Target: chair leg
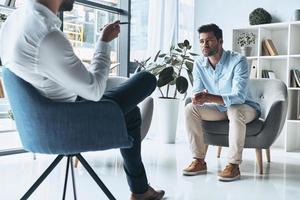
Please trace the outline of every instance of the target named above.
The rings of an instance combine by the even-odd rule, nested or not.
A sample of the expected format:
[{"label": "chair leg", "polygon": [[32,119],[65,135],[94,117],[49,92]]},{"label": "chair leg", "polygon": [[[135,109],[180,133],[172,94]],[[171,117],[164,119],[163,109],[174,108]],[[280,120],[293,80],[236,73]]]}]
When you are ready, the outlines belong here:
[{"label": "chair leg", "polygon": [[263,170],[262,155],[262,149],[256,149],[256,154],[257,162],[259,169],[259,173],[262,174],[263,174]]},{"label": "chair leg", "polygon": [[67,161],[66,170],[64,186],[63,195],[62,199],[65,200],[67,185],[68,178],[69,174],[69,169],[71,165],[71,174],[73,189],[74,200],[77,200],[76,189],[75,181],[74,170],[72,155],[68,155],[70,156],[67,156]]},{"label": "chair leg", "polygon": [[82,156],[81,154],[77,154],[75,155],[79,160],[80,162],[85,168],[92,177],[94,180],[106,195],[107,196],[109,200],[116,200],[116,199],[104,184],[94,171],[87,162]]},{"label": "chair leg", "polygon": [[69,172],[69,168],[70,158],[68,155],[67,160],[66,169],[65,178],[64,187],[62,199],[65,200],[67,185],[68,178]]},{"label": "chair leg", "polygon": [[77,200],[76,189],[75,179],[74,172],[74,168],[72,160],[72,158],[70,159],[71,169],[72,178],[73,190],[74,200]]},{"label": "chair leg", "polygon": [[58,155],[55,159],[50,165],[36,181],[30,188],[23,196],[21,199],[22,200],[27,200],[31,195],[37,188],[45,179],[53,170],[61,160],[64,156],[62,155]]},{"label": "chair leg", "polygon": [[73,158],[75,159],[75,162],[74,167],[77,168],[78,166],[79,161],[77,157]]},{"label": "chair leg", "polygon": [[222,146],[218,146],[217,153],[217,158],[220,158],[221,150],[222,150]]},{"label": "chair leg", "polygon": [[267,162],[271,162],[270,159],[270,149],[266,149],[266,152]]}]

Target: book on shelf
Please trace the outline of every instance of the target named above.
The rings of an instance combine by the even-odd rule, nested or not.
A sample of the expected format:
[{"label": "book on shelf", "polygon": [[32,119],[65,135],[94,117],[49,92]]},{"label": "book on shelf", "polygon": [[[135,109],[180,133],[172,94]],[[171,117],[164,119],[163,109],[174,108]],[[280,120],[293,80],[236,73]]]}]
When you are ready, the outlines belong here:
[{"label": "book on shelf", "polygon": [[266,41],[262,41],[262,56],[270,56],[270,54],[266,45]]},{"label": "book on shelf", "polygon": [[297,85],[296,81],[294,77],[294,73],[293,70],[290,70],[290,87],[297,87]]},{"label": "book on shelf", "polygon": [[270,79],[276,79],[276,76],[274,71],[270,70],[268,70],[268,75]]},{"label": "book on shelf", "polygon": [[271,56],[274,56],[278,55],[278,52],[273,43],[271,39],[265,39],[264,41],[266,45],[268,51]]},{"label": "book on shelf", "polygon": [[262,70],[262,78],[276,79],[276,75],[274,71],[270,70]]},{"label": "book on shelf", "polygon": [[250,68],[250,79],[254,79],[257,78],[257,60],[253,60]]},{"label": "book on shelf", "polygon": [[292,87],[300,87],[300,71],[296,69],[292,69],[291,71],[291,75],[290,80],[291,78],[290,85]]},{"label": "book on shelf", "polygon": [[0,78],[0,98],[4,98],[4,90],[2,85],[2,81]]}]

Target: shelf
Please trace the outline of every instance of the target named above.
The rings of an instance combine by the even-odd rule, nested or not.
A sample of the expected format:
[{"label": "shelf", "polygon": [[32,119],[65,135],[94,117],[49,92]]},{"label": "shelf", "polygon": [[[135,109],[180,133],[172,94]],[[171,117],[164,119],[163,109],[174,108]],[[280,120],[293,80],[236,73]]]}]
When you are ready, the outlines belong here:
[{"label": "shelf", "polygon": [[289,57],[294,58],[300,58],[300,54],[292,54],[294,55],[289,55]]},{"label": "shelf", "polygon": [[287,120],[288,123],[300,123],[300,120]]},{"label": "shelf", "polygon": [[289,57],[286,55],[279,55],[275,56],[259,56],[259,58],[263,59],[267,59],[272,60],[273,59],[274,60],[279,59],[277,60],[282,59],[286,59]]},{"label": "shelf", "polygon": [[300,90],[300,88],[298,87],[288,87],[288,90]]},{"label": "shelf", "polygon": [[247,58],[247,60],[253,60],[258,59],[258,56],[250,56],[245,58]]}]

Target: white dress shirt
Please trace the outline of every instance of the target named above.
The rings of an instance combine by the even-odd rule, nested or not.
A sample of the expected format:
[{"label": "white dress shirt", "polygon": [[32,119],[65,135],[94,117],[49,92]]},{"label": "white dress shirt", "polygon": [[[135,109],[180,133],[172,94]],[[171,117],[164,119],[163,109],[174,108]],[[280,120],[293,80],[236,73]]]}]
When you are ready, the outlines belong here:
[{"label": "white dress shirt", "polygon": [[70,102],[75,101],[78,95],[88,100],[97,101],[101,98],[104,92],[109,72],[110,60],[110,48],[109,44],[101,41],[96,42],[95,47],[95,51],[90,67],[86,68],[75,54],[70,43],[63,33],[60,29],[61,23],[60,19],[51,11],[46,7],[39,3],[32,1],[25,6],[13,12],[4,23],[0,32],[0,57],[4,66],[8,68],[17,75],[33,85],[44,96],[57,101],[66,101]]}]

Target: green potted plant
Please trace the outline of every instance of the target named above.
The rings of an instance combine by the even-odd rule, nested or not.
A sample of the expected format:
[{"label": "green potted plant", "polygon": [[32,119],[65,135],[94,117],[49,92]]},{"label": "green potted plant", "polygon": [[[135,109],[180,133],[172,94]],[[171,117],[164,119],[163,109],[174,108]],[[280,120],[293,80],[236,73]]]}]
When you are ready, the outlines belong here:
[{"label": "green potted plant", "polygon": [[[192,86],[193,82],[193,78],[192,73],[194,60],[193,57],[198,55],[197,54],[190,52],[191,46],[188,40],[184,40],[184,42],[178,43],[176,47],[172,45],[168,53],[163,53],[159,50],[153,60],[148,59],[139,63],[138,61],[139,67],[138,69],[143,69],[149,71],[157,77],[157,87],[160,93],[160,97],[154,101],[156,102],[157,109],[159,113],[158,120],[159,124],[159,128],[162,141],[166,143],[174,143],[176,135],[177,122],[179,103],[179,94],[186,96],[189,83],[189,81]],[[183,71],[185,71],[188,78],[183,76]]]},{"label": "green potted plant", "polygon": [[251,55],[252,45],[256,44],[255,43],[255,34],[251,32],[243,32],[239,34],[237,38],[237,43],[240,47],[241,51],[241,54],[245,56],[249,56]]},{"label": "green potted plant", "polygon": [[249,19],[250,25],[254,25],[263,24],[271,23],[272,19],[272,18],[271,14],[266,11],[265,9],[261,8],[257,8],[253,10],[249,15]]},{"label": "green potted plant", "polygon": [[[193,78],[192,73],[194,60],[193,57],[199,55],[194,53],[190,52],[191,46],[188,40],[184,40],[182,43],[178,43],[176,47],[172,45],[168,53],[161,53],[161,51],[158,51],[152,62],[149,58],[144,61],[135,61],[139,64],[138,70],[146,70],[154,74],[157,78],[157,86],[160,92],[161,96],[160,98],[169,99],[177,99],[178,93],[182,94],[186,94],[188,87],[188,80],[181,74],[185,70],[188,76],[190,82],[192,86],[193,82]],[[171,87],[175,88],[171,91]],[[162,89],[165,88],[165,90]]]}]

